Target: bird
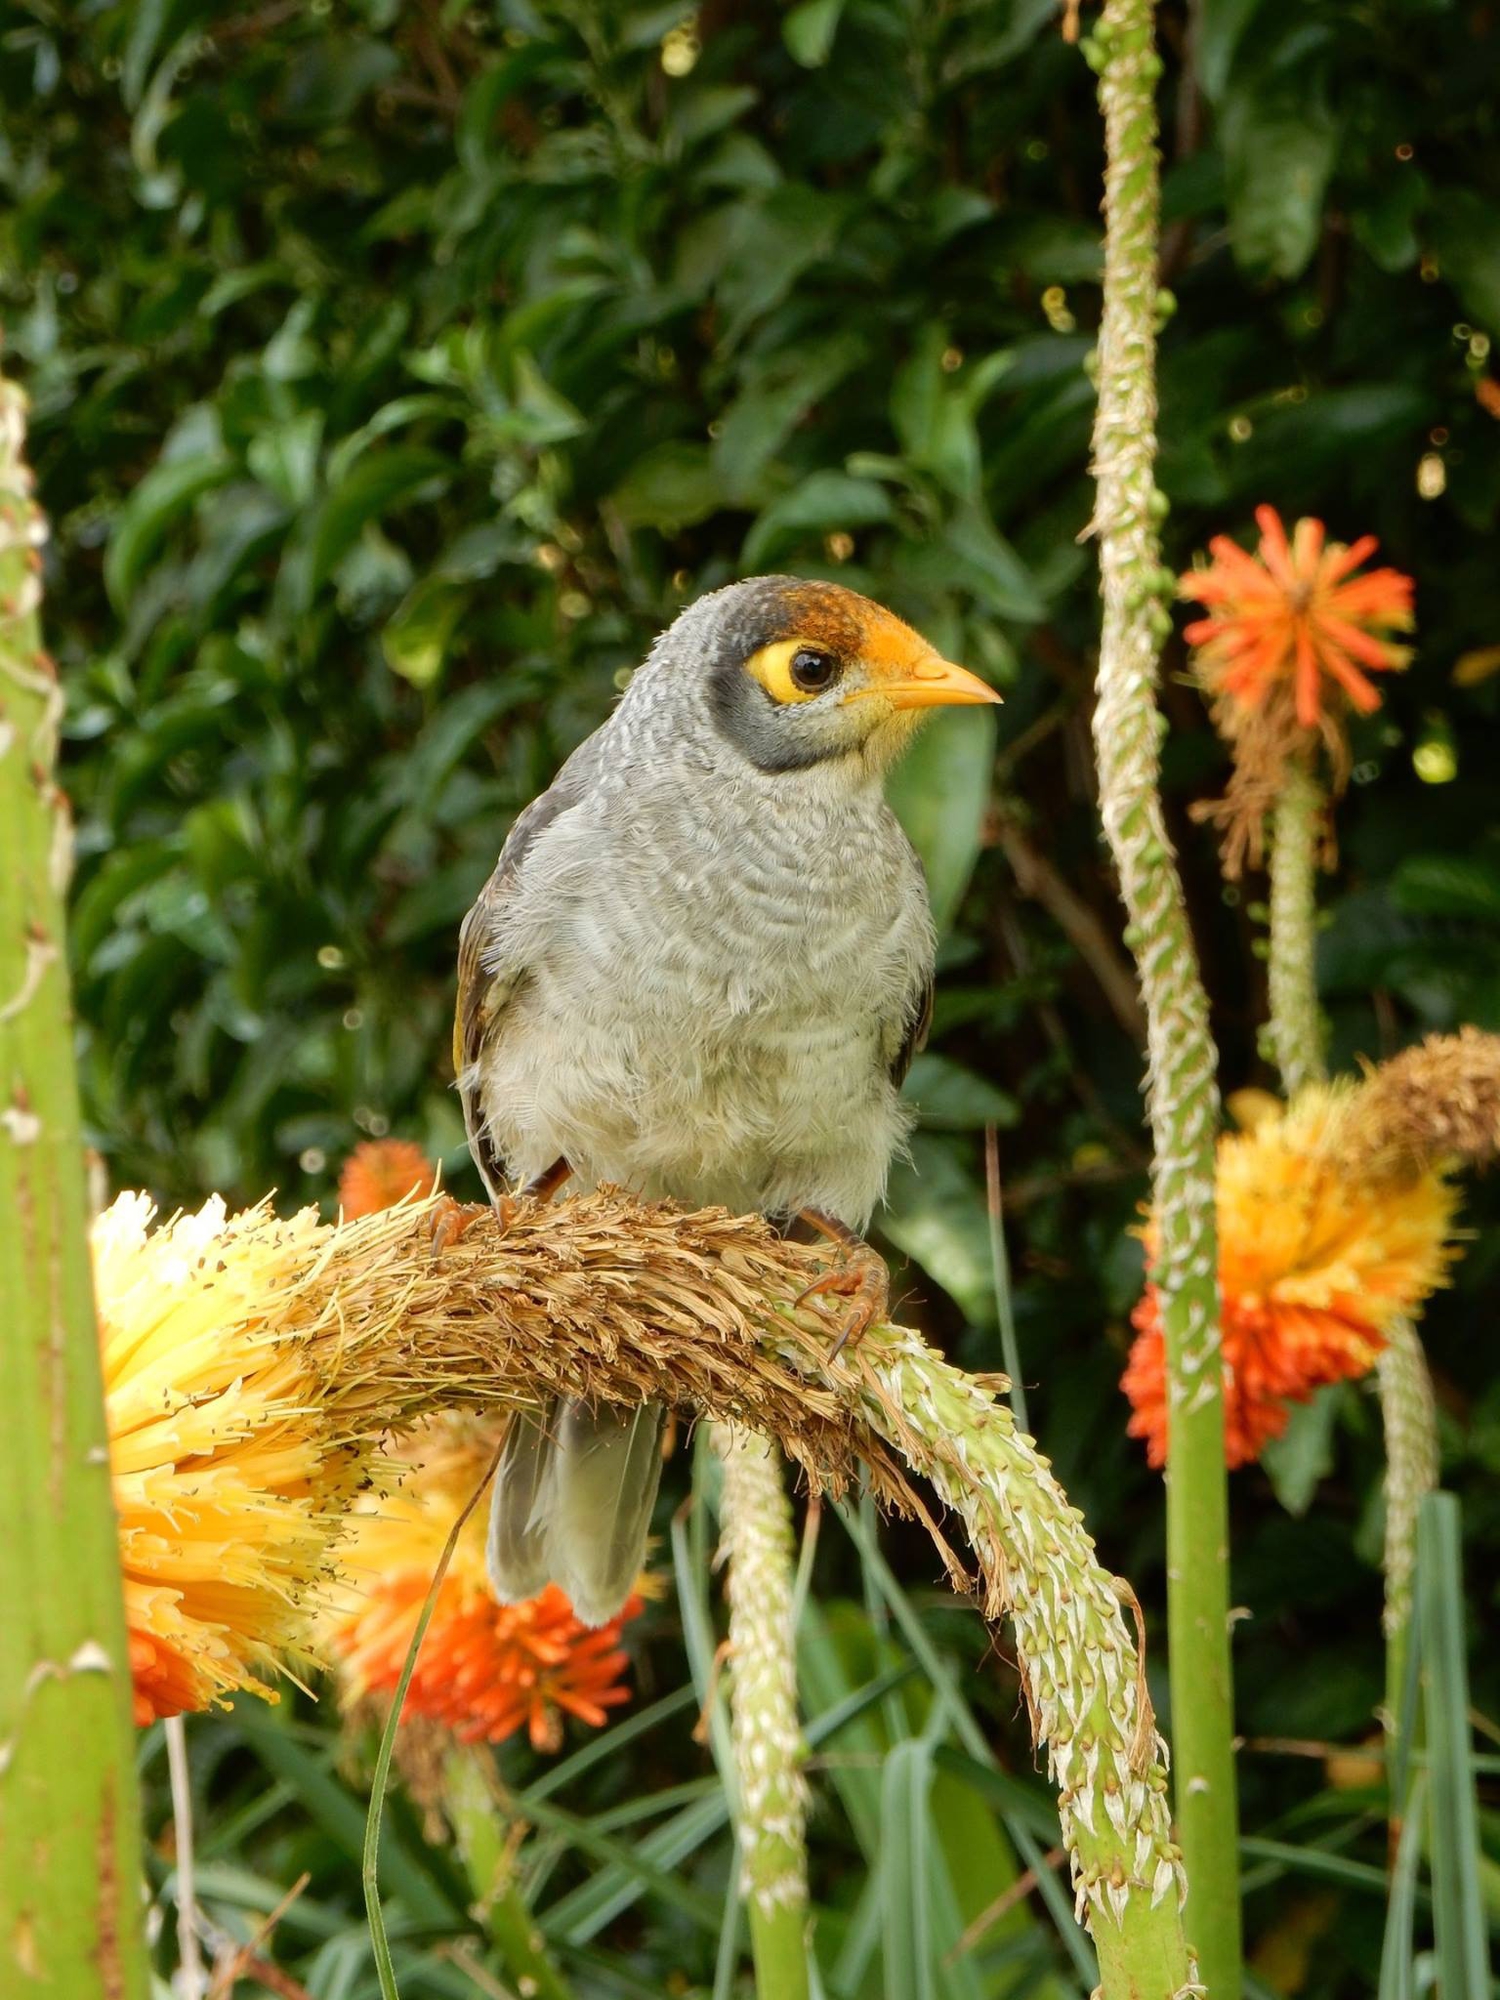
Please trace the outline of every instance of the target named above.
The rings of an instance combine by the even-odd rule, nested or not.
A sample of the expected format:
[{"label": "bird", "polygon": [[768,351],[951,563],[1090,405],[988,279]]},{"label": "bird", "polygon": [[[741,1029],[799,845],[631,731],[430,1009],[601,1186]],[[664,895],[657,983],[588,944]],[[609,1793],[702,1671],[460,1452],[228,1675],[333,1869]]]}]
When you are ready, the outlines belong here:
[{"label": "bird", "polygon": [[[861,1239],[910,1124],[900,1087],[931,1022],[935,936],[921,863],[886,800],[883,783],[922,719],[937,705],[984,705],[1001,699],[983,679],[950,662],[892,611],[834,582],[759,575],[701,595],[656,639],[607,720],[568,757],[549,788],[519,814],[461,931],[453,1061],[471,1155],[500,1213],[522,1191],[547,1198],[569,1181],[813,1227],[842,1245],[845,1261],[813,1289],[849,1296],[844,1334],[857,1334],[885,1309],[885,1267]],[[662,1412],[555,1398],[512,1419],[495,1476],[487,1546],[490,1580],[501,1602],[521,1602],[555,1581],[585,1625],[604,1624],[624,1605],[642,1567],[661,1467]]]}]

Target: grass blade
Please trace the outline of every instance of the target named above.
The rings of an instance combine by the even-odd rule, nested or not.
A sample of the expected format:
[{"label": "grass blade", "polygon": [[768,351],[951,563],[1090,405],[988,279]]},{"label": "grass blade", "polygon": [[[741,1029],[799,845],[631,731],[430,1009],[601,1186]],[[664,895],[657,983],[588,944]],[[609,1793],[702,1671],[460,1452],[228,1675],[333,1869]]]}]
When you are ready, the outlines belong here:
[{"label": "grass blade", "polygon": [[1490,1977],[1485,1916],[1479,1873],[1480,1844],[1469,1716],[1468,1680],[1464,1640],[1465,1603],[1461,1557],[1461,1513],[1456,1497],[1439,1491],[1423,1500],[1418,1527],[1417,1614],[1420,1628],[1431,1814],[1430,1858],[1439,1989],[1447,2000],[1489,1995]]},{"label": "grass blade", "polygon": [[932,1769],[931,1748],[923,1738],[898,1742],[886,1757],[881,1794],[882,1841],[881,1845],[884,1989],[886,2000],[934,2000],[931,1911],[929,1904],[929,1819],[927,1801]]},{"label": "grass blade", "polygon": [[1426,1777],[1420,1774],[1414,1781],[1406,1800],[1406,1812],[1390,1886],[1380,1968],[1378,2000],[1414,2000],[1415,1992],[1413,1957],[1418,1864],[1420,1860],[1422,1819],[1426,1806]]}]

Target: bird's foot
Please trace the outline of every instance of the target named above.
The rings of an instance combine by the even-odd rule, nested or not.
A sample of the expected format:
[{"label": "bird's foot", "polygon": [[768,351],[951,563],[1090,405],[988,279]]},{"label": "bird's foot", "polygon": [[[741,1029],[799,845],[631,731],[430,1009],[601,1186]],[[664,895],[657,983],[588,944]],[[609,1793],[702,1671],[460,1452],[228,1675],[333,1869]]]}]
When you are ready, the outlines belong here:
[{"label": "bird's foot", "polygon": [[443,1255],[464,1236],[474,1224],[493,1213],[487,1204],[462,1203],[450,1195],[445,1195],[431,1213],[429,1220],[431,1250],[434,1257]]},{"label": "bird's foot", "polygon": [[845,1225],[817,1210],[801,1210],[799,1218],[839,1245],[844,1253],[844,1262],[806,1287],[794,1303],[799,1307],[814,1297],[836,1297],[850,1301],[828,1359],[831,1364],[849,1347],[856,1346],[870,1327],[886,1318],[889,1306],[889,1274],[885,1262],[868,1244]]}]

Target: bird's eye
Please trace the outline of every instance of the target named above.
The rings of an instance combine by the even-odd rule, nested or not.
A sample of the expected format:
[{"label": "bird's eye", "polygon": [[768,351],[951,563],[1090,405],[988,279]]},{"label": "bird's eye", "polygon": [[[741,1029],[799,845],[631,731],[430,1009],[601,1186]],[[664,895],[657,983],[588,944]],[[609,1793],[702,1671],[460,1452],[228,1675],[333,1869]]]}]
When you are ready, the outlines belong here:
[{"label": "bird's eye", "polygon": [[839,672],[839,662],[828,653],[813,648],[801,648],[794,655],[790,663],[790,677],[796,689],[809,694],[820,692],[832,685]]}]

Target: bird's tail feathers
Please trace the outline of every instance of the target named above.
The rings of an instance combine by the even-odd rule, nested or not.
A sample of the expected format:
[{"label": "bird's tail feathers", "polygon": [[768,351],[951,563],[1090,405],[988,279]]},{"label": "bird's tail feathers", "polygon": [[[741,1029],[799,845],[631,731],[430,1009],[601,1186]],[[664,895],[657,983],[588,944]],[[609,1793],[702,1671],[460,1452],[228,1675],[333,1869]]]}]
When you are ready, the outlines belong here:
[{"label": "bird's tail feathers", "polygon": [[491,1581],[504,1603],[536,1594],[550,1578],[566,1592],[580,1621],[600,1625],[616,1615],[629,1596],[642,1567],[661,1467],[662,1407],[652,1404],[625,1410],[555,1398],[543,1412],[515,1419],[498,1472],[492,1501],[488,1553]]}]

